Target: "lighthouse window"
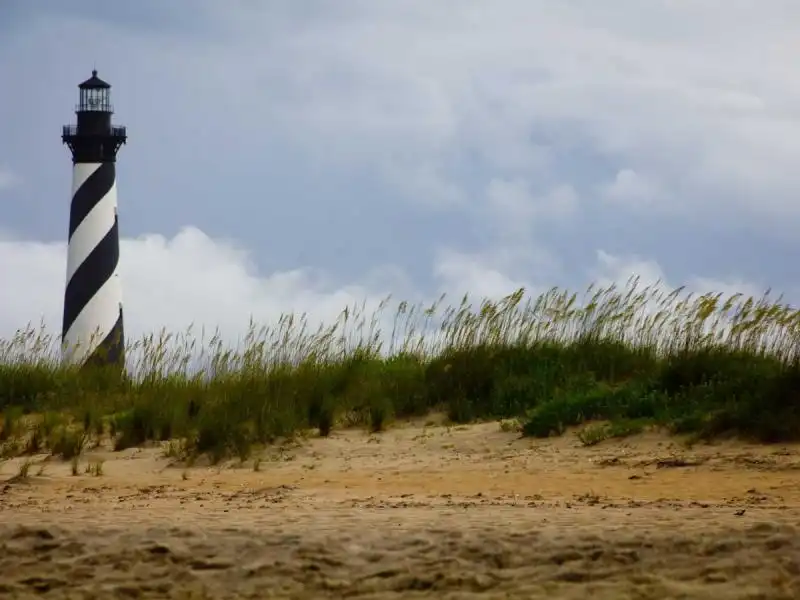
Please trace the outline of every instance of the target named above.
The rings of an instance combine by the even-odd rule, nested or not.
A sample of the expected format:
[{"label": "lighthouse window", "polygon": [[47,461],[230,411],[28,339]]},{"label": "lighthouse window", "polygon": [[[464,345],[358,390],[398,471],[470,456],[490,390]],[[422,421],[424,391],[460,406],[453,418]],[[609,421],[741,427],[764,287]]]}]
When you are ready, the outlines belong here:
[{"label": "lighthouse window", "polygon": [[82,95],[81,102],[83,110],[95,111],[103,111],[108,110],[109,104],[107,90],[105,89],[87,89],[82,91]]}]

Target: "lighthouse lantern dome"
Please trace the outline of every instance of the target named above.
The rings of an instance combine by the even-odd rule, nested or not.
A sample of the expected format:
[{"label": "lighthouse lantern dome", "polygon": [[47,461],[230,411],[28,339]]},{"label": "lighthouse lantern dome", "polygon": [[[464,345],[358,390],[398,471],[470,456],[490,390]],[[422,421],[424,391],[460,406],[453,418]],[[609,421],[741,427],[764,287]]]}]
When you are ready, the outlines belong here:
[{"label": "lighthouse lantern dome", "polygon": [[79,84],[79,103],[77,107],[77,112],[113,112],[113,108],[110,100],[110,85],[98,77],[97,70],[92,70],[92,77]]}]

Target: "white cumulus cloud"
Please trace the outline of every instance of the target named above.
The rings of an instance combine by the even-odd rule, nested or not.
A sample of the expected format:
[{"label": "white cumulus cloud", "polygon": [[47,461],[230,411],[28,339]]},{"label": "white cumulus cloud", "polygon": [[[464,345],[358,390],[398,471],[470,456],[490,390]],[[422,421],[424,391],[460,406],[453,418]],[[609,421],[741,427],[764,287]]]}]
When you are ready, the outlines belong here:
[{"label": "white cumulus cloud", "polygon": [[[261,274],[246,250],[229,241],[213,239],[194,227],[185,228],[172,237],[149,235],[121,241],[121,263],[127,336],[132,339],[163,330],[181,334],[191,325],[196,335],[204,327],[209,334],[218,328],[226,342],[234,345],[246,332],[251,318],[259,325],[274,326],[283,313],[305,314],[312,324],[332,324],[344,308],[358,306],[371,315],[390,294],[396,300],[430,303],[442,292],[447,294],[447,303],[457,304],[466,292],[474,302],[486,297],[498,299],[523,287],[530,296],[544,292],[552,285],[547,279],[521,276],[504,252],[482,253],[442,248],[430,266],[436,290],[426,294],[413,289],[403,273],[390,267],[384,272],[366,273],[360,281],[338,282],[326,274],[300,268]],[[48,331],[59,335],[66,261],[66,244],[19,240],[7,236],[0,238],[0,281],[4,282],[4,293],[0,295],[0,338],[8,339],[20,328],[43,321]],[[612,284],[623,285],[633,276],[638,276],[642,286],[660,283],[667,288],[686,283],[692,291],[736,293],[758,296],[765,290],[755,283],[732,279],[723,280],[696,276],[685,282],[671,281],[656,261],[631,255],[615,255],[598,250],[591,281],[604,286]],[[392,313],[383,314],[380,323],[386,333],[391,329]],[[572,291],[582,292],[589,279]],[[405,298],[396,293],[399,288],[409,293]]]},{"label": "white cumulus cloud", "polygon": [[[212,239],[196,228],[186,227],[170,239],[159,234],[121,240],[121,271],[127,333],[133,338],[164,329],[178,334],[193,324],[195,332],[204,327],[211,332],[218,327],[229,341],[246,332],[250,318],[263,325],[275,324],[282,313],[308,314],[310,320],[331,323],[344,308],[366,302],[368,310],[373,309],[393,289],[372,287],[368,284],[332,282],[322,274],[302,269],[263,274],[258,272],[247,252],[230,241]],[[0,337],[7,337],[30,321],[37,325],[43,319],[48,330],[59,334],[66,272],[66,244],[24,241],[7,238],[0,240],[0,277],[5,291],[0,297]]]},{"label": "white cumulus cloud", "polygon": [[[649,208],[667,198],[660,185],[653,180],[631,169],[623,169],[618,171],[613,181],[601,186],[601,193],[608,200],[622,204],[632,208]],[[656,208],[667,209],[669,207],[662,204]]]}]

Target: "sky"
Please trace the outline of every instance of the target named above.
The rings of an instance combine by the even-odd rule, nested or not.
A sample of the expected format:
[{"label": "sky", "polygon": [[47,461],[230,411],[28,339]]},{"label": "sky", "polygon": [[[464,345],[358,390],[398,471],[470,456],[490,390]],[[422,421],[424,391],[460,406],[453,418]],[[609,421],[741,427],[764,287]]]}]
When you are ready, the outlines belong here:
[{"label": "sky", "polygon": [[236,338],[252,319],[269,324],[288,311],[331,320],[344,306],[385,298],[426,301],[445,293],[457,303],[462,295],[498,298],[522,286],[532,295],[557,285],[582,292],[590,283],[623,282],[632,276],[690,289],[759,295],[769,287],[794,303],[800,300],[800,200],[800,3],[795,0],[340,0],[141,0],[125,3],[100,0],[0,0],[0,338],[33,321],[59,332],[66,272],[66,247],[72,162],[60,139],[61,125],[73,123],[78,84],[96,68],[111,85],[116,123],[127,126],[129,138],[117,161],[123,287],[127,335],[205,325]]}]

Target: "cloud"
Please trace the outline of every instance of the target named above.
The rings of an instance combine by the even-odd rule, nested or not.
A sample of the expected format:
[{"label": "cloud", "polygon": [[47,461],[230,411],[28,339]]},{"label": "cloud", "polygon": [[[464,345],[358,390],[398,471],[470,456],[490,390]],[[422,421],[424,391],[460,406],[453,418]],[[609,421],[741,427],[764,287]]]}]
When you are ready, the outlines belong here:
[{"label": "cloud", "polygon": [[19,179],[9,168],[4,166],[0,164],[0,192],[7,190],[15,186],[19,183]]},{"label": "cloud", "polygon": [[[553,285],[546,272],[542,277],[521,277],[513,253],[460,251],[442,247],[430,267],[435,284],[428,292],[415,288],[402,271],[390,266],[366,274],[347,284],[313,269],[294,269],[260,273],[248,251],[230,240],[214,239],[194,227],[186,227],[171,237],[153,234],[121,241],[121,264],[127,339],[132,340],[163,330],[179,334],[191,327],[195,337],[205,328],[207,338],[218,329],[225,344],[235,346],[247,331],[251,319],[259,326],[276,326],[282,314],[305,315],[314,330],[318,324],[332,325],[345,309],[357,307],[369,318],[391,295],[393,300],[377,319],[385,337],[391,330],[395,304],[402,300],[428,305],[444,292],[447,305],[457,305],[466,292],[475,306],[483,298],[499,299],[523,287],[529,297],[541,294]],[[26,241],[7,236],[0,237],[0,278],[9,292],[0,296],[0,339],[8,339],[27,324],[44,322],[47,332],[59,335],[66,260],[66,244]],[[590,274],[595,284],[624,286],[632,276],[640,277],[639,286],[659,285],[667,290],[682,283],[670,279],[655,260],[629,255],[616,255],[600,250]],[[737,293],[758,296],[765,290],[755,283],[733,278],[721,279],[693,276],[687,283],[690,290],[700,293],[710,292]],[[580,293],[586,285],[571,289]]]},{"label": "cloud", "polygon": [[[469,169],[485,183],[493,178],[547,176],[555,172],[574,189],[602,183],[604,177],[576,171],[575,154],[584,151],[596,160],[613,163],[615,172],[632,172],[662,184],[674,200],[673,206],[687,211],[726,209],[773,222],[787,216],[800,219],[795,199],[800,183],[793,159],[800,151],[800,122],[793,110],[800,85],[792,50],[799,16],[788,2],[738,3],[721,16],[714,2],[645,4],[619,0],[603,11],[574,0],[554,6],[542,0],[503,0],[490,11],[474,0],[440,5],[410,0],[399,9],[380,3],[356,2],[335,8],[284,9],[273,3],[233,3],[222,8],[206,1],[190,35],[175,36],[173,29],[142,28],[156,20],[142,8],[126,20],[96,17],[88,10],[37,21],[36,35],[54,40],[83,31],[80,52],[88,57],[98,47],[114,48],[114,59],[143,103],[150,89],[163,90],[158,117],[149,127],[217,136],[217,143],[232,142],[244,153],[270,138],[301,151],[308,159],[339,169],[375,172],[414,200],[429,192],[433,207],[464,195],[463,169]],[[226,113],[224,126],[197,119],[186,107],[204,97],[214,100],[206,109]],[[199,144],[191,150],[196,160],[213,149]],[[20,52],[32,37],[15,38]],[[134,19],[137,29],[122,25]],[[149,67],[158,58],[158,73]],[[147,11],[162,10],[150,2]],[[168,18],[178,11],[163,9]]]},{"label": "cloud", "polygon": [[[488,166],[516,174],[568,161],[575,147],[584,146],[605,159],[627,163],[617,187],[630,183],[629,173],[648,173],[679,193],[675,203],[683,210],[730,208],[763,218],[799,215],[794,197],[800,189],[800,178],[791,158],[800,152],[800,122],[791,110],[800,81],[794,72],[792,47],[798,16],[787,2],[768,5],[742,2],[721,17],[713,2],[645,4],[621,0],[603,12],[576,1],[555,6],[530,0],[508,1],[495,4],[490,12],[474,1],[449,4],[446,11],[427,2],[407,2],[402,11],[372,2],[351,6],[346,18],[311,20],[290,42],[278,35],[272,43],[293,73],[280,72],[281,90],[272,97],[295,142],[318,147],[319,135],[335,140],[346,157],[384,162],[400,147],[410,150],[421,164],[447,156],[477,156]],[[272,11],[262,7],[241,14],[244,44],[248,44]],[[708,26],[721,20],[726,26],[709,37]],[[255,72],[275,74],[274,65],[260,65]],[[766,207],[757,195],[769,195]],[[753,42],[742,45],[741,34]]]},{"label": "cloud", "polygon": [[[368,310],[374,310],[380,301],[393,290],[391,286],[383,288],[356,283],[350,284],[330,281],[325,274],[303,269],[281,271],[266,275],[259,273],[247,251],[230,241],[212,239],[196,228],[186,227],[170,239],[159,234],[121,240],[121,268],[126,325],[126,332],[133,338],[163,329],[176,333],[184,331],[192,324],[196,332],[203,328],[212,331],[218,327],[229,343],[246,332],[251,316],[258,324],[275,325],[282,313],[308,314],[310,321],[332,323],[345,307],[365,303]],[[62,243],[46,243],[17,240],[7,237],[0,241],[0,278],[12,293],[4,294],[0,300],[0,338],[8,338],[17,329],[32,321],[35,325],[43,319],[49,332],[59,334],[66,270],[66,245]]]},{"label": "cloud", "polygon": [[596,253],[597,261],[596,267],[592,271],[592,281],[601,286],[619,285],[637,277],[641,286],[652,286],[658,284],[669,286],[662,268],[656,261],[632,255],[615,255],[599,249]]},{"label": "cloud", "polygon": [[[614,255],[599,249],[596,254],[597,262],[596,266],[592,271],[593,279],[599,286],[622,285],[634,278],[638,278],[638,286],[643,287],[654,287],[670,291],[682,285],[689,292],[696,294],[719,293],[726,297],[738,294],[748,297],[760,298],[770,288],[762,282],[746,281],[740,277],[711,277],[694,275],[683,281],[676,281],[667,275],[657,261],[633,255]],[[793,289],[783,298],[787,301],[800,301],[800,289]]]},{"label": "cloud", "polygon": [[563,219],[575,215],[578,209],[578,194],[572,186],[567,184],[558,185],[538,195],[532,193],[529,183],[523,179],[507,179],[495,178],[490,181],[486,190],[488,208],[492,216],[504,231],[512,233],[529,233],[532,228],[553,220]]},{"label": "cloud", "polygon": [[[195,331],[218,329],[229,343],[245,333],[251,318],[258,324],[274,325],[283,313],[307,314],[310,322],[332,324],[345,307],[364,306],[367,312],[373,311],[390,295],[395,301],[430,302],[444,291],[456,303],[464,292],[478,299],[486,297],[498,299],[522,287],[533,293],[537,288],[530,282],[509,276],[499,266],[502,257],[467,253],[444,248],[437,255],[431,267],[437,289],[425,292],[415,288],[401,269],[388,265],[365,273],[356,281],[345,283],[334,279],[328,274],[314,269],[294,269],[265,273],[259,271],[250,252],[231,240],[213,239],[195,227],[186,227],[171,237],[154,234],[121,240],[121,269],[126,325],[126,330],[131,338],[158,331],[183,332],[191,325]],[[0,279],[14,292],[0,297],[0,339],[9,337],[26,323],[43,321],[50,332],[59,333],[66,269],[66,244],[28,241],[6,235],[0,238]]]},{"label": "cloud", "polygon": [[492,257],[476,253],[470,253],[458,251],[451,249],[442,249],[438,254],[433,268],[435,276],[439,284],[439,292],[448,294],[456,302],[460,301],[459,294],[467,293],[475,300],[486,298],[499,299],[521,288],[525,288],[528,293],[536,293],[537,289],[536,285],[529,281],[511,276],[502,269]]},{"label": "cloud", "polygon": [[381,172],[389,183],[396,189],[402,192],[405,197],[420,205],[435,209],[441,208],[446,209],[459,205],[465,201],[465,194],[462,188],[445,175],[440,168],[427,164],[412,164],[406,166],[390,163],[381,167]]},{"label": "cloud", "polygon": [[[642,175],[631,169],[623,169],[618,171],[613,181],[601,186],[601,193],[603,197],[610,201],[624,205],[631,208],[652,208],[667,198],[658,183],[646,176]],[[657,208],[665,209],[669,207],[661,205]]]}]

